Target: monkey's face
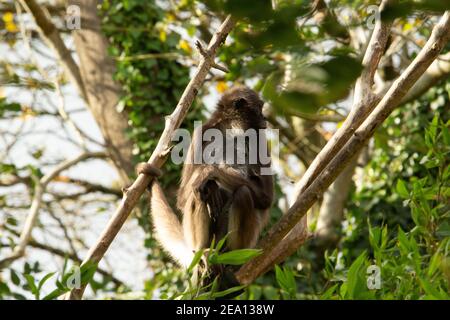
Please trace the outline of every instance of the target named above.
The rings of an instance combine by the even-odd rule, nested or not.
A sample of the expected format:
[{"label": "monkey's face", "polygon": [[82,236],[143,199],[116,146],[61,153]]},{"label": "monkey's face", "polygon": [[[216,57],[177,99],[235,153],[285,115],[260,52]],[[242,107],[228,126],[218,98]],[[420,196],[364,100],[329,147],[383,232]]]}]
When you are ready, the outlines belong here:
[{"label": "monkey's face", "polygon": [[266,122],[262,113],[263,101],[261,100],[256,92],[246,87],[235,87],[225,92],[220,100],[218,104],[218,112],[222,113],[225,118],[231,121],[240,121],[245,127],[254,128],[266,128]]}]

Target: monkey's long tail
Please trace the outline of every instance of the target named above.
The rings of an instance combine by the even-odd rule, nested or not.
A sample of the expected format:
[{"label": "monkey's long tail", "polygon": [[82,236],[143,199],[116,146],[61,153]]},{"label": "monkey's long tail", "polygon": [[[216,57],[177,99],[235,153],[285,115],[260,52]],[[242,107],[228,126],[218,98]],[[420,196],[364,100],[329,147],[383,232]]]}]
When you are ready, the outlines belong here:
[{"label": "monkey's long tail", "polygon": [[184,238],[182,226],[179,219],[170,206],[165,197],[162,189],[158,182],[154,181],[151,188],[151,194],[152,192],[150,207],[153,220],[155,237],[163,247],[164,250],[168,253],[182,266],[187,268],[190,264],[194,255],[193,251],[188,247]]}]

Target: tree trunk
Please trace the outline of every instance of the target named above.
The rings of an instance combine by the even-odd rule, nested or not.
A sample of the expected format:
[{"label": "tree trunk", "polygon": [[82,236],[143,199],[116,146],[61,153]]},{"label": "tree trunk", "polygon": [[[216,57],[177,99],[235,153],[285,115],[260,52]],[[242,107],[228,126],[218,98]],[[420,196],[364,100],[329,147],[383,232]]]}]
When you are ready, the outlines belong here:
[{"label": "tree trunk", "polygon": [[132,153],[132,141],[126,136],[126,130],[128,127],[128,118],[126,113],[117,111],[116,107],[120,94],[120,86],[114,82],[113,77],[115,69],[114,61],[107,53],[108,44],[106,39],[101,32],[101,22],[97,10],[98,0],[71,0],[70,4],[79,6],[81,10],[81,29],[73,32],[74,39],[79,60],[79,66],[87,97],[90,109],[103,135],[108,152],[118,171],[123,184],[129,184],[129,180],[128,176],[133,172]]},{"label": "tree trunk", "polygon": [[351,187],[353,183],[352,177],[353,177],[357,163],[357,158],[355,158],[338,177],[329,188],[324,195],[317,223],[316,240],[320,247],[327,248],[333,246],[339,240],[339,236],[337,233],[337,229],[342,221],[343,219],[344,208],[348,198]]}]

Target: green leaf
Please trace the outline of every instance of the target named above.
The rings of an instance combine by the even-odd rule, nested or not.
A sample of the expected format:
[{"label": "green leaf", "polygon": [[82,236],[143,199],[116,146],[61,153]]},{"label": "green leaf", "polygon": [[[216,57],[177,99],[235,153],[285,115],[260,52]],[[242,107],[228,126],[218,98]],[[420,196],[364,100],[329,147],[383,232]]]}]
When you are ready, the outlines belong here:
[{"label": "green leaf", "polygon": [[222,248],[224,246],[225,242],[227,239],[229,235],[229,233],[219,241],[215,249],[216,249],[217,252],[219,252]]},{"label": "green leaf", "polygon": [[40,291],[42,287],[48,279],[49,279],[57,272],[53,272],[46,274],[39,282],[37,287],[38,291]]},{"label": "green leaf", "polygon": [[40,298],[39,297],[39,291],[37,287],[36,286],[35,281],[33,276],[29,275],[25,275],[25,277],[32,293],[35,295],[36,299]]},{"label": "green leaf", "polygon": [[297,285],[292,270],[285,266],[282,270],[277,264],[275,268],[276,279],[281,288],[287,292],[294,299],[297,291]]},{"label": "green leaf", "polygon": [[97,269],[97,263],[90,261],[89,261],[80,267],[81,279],[81,283],[82,285],[86,285],[91,280]]},{"label": "green leaf", "polygon": [[217,292],[212,295],[214,299],[215,298],[218,298],[223,297],[227,295],[244,289],[245,287],[243,284],[242,286],[238,286],[230,288],[229,289]]},{"label": "green leaf", "polygon": [[65,293],[69,291],[71,289],[67,288],[66,290],[56,289],[51,292],[42,299],[43,300],[53,300]]},{"label": "green leaf", "polygon": [[347,276],[347,292],[348,298],[352,299],[356,299],[362,297],[368,291],[367,286],[365,275],[365,266],[367,255],[368,254],[364,251],[352,264],[349,269]]},{"label": "green leaf", "polygon": [[410,250],[409,240],[408,240],[406,235],[403,230],[399,227],[397,237],[399,245],[400,248],[402,253],[407,254],[411,251]]},{"label": "green leaf", "polygon": [[443,297],[442,297],[439,291],[435,288],[433,286],[429,281],[424,278],[420,277],[419,280],[421,286],[424,290],[428,296],[428,298],[437,299],[439,300],[445,298]]},{"label": "green leaf", "polygon": [[257,249],[238,249],[240,250],[235,250],[223,253],[224,254],[213,255],[210,260],[210,263],[215,264],[237,265],[241,265],[245,263],[252,258],[257,256],[261,254],[263,250]]},{"label": "green leaf", "polygon": [[402,179],[398,179],[397,181],[396,190],[399,195],[403,198],[409,198],[409,192],[404,181]]},{"label": "green leaf", "polygon": [[320,297],[321,300],[328,300],[332,299],[332,298],[336,291],[339,285],[340,284],[336,284],[326,290]]},{"label": "green leaf", "polygon": [[10,275],[11,281],[12,281],[14,285],[20,285],[20,279],[17,274],[13,269],[10,269]]},{"label": "green leaf", "polygon": [[200,261],[203,255],[204,250],[200,250],[196,252],[192,260],[192,261],[187,270],[187,274],[188,273],[190,274],[194,268]]}]

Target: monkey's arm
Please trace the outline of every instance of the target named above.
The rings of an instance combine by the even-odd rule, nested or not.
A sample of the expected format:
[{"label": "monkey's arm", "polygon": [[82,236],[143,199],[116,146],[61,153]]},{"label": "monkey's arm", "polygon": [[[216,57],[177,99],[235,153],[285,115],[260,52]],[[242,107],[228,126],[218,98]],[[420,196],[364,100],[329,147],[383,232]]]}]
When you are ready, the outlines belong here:
[{"label": "monkey's arm", "polygon": [[256,209],[267,209],[271,207],[273,200],[274,187],[273,186],[273,175],[250,175],[249,179],[251,183],[252,196],[254,203]]},{"label": "monkey's arm", "polygon": [[201,181],[197,180],[197,184],[193,185],[195,191],[198,192],[200,197],[205,193],[204,186],[211,180],[216,181],[225,189],[233,193],[241,187],[243,186],[247,186],[251,193],[255,209],[267,209],[272,205],[273,197],[273,179],[272,175],[260,175],[252,172],[249,177],[245,177],[236,170],[232,168],[222,168],[215,166],[209,165],[204,168],[203,174],[204,176]]}]

